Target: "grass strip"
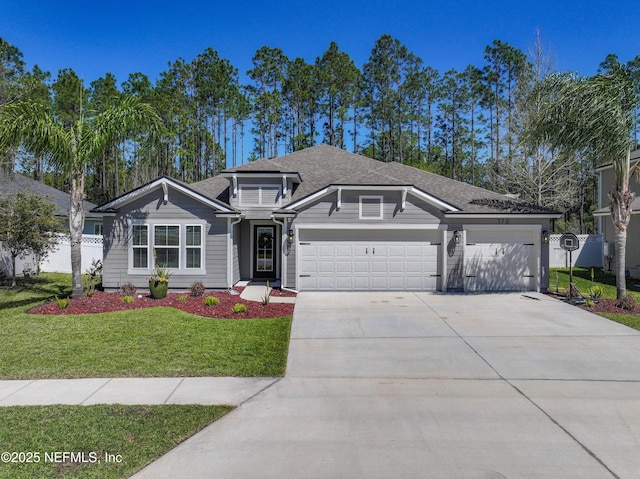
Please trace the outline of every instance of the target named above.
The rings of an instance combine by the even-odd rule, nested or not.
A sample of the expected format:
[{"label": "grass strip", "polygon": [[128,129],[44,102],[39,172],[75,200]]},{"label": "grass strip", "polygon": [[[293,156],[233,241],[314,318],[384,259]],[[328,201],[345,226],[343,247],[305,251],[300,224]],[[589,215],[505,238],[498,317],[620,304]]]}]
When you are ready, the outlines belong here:
[{"label": "grass strip", "polygon": [[83,406],[58,406],[0,407],[0,442],[3,455],[0,464],[0,479],[20,479],[25,478],[56,479],[89,478],[112,479],[128,477],[231,410],[229,406],[195,406],[189,405],[139,406],[109,405]]}]

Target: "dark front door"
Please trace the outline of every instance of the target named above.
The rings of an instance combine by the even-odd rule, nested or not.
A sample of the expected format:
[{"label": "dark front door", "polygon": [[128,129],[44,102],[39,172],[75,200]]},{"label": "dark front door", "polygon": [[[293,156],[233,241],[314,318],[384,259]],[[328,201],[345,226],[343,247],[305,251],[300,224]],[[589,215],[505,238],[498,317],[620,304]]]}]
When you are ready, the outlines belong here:
[{"label": "dark front door", "polygon": [[276,263],[275,226],[254,226],[254,278],[263,279],[274,279],[276,276]]}]

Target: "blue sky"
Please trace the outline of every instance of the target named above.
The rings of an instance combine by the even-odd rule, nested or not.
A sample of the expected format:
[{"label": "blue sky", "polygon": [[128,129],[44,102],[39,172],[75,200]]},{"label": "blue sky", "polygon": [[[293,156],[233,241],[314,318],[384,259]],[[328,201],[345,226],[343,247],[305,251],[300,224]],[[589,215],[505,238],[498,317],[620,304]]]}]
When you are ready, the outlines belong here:
[{"label": "blue sky", "polygon": [[119,84],[131,73],[141,71],[154,81],[169,63],[180,57],[190,60],[209,46],[217,50],[221,57],[229,59],[242,75],[251,67],[251,58],[260,46],[280,47],[289,58],[300,56],[311,63],[325,51],[330,41],[336,41],[341,49],[350,54],[360,68],[367,60],[374,43],[381,34],[387,33],[397,38],[429,65],[441,71],[453,68],[462,70],[469,64],[483,66],[483,49],[496,38],[526,52],[535,40],[536,28],[540,29],[543,41],[554,53],[556,70],[593,74],[607,53],[616,53],[623,62],[640,55],[640,6],[635,0],[569,2],[563,0],[547,1],[468,0],[450,1],[366,0],[267,1],[239,0],[183,2],[128,0],[81,2],[76,1],[0,0],[0,36],[20,49],[29,68],[36,64],[55,75],[62,68],[73,68],[88,84],[108,72],[115,74]]}]

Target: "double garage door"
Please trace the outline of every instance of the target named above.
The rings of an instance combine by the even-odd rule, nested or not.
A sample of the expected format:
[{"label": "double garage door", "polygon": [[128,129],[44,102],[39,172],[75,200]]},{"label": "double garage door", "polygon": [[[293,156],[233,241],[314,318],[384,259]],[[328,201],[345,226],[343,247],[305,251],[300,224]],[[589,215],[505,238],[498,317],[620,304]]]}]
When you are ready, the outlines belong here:
[{"label": "double garage door", "polygon": [[[350,290],[354,291],[397,290],[410,290],[433,291],[440,289],[442,270],[441,261],[443,257],[442,232],[438,230],[348,230],[300,229],[297,265],[299,290]],[[476,229],[470,228],[465,231],[466,241],[455,248],[464,247],[462,272],[465,292],[512,291],[537,291],[540,266],[539,230],[531,229]],[[456,267],[453,263],[448,267],[450,276],[454,274]],[[455,260],[454,255],[447,254],[445,259]]]},{"label": "double garage door", "polygon": [[440,253],[442,232],[435,230],[406,231],[368,230],[323,230],[301,229],[299,233],[298,286],[299,290],[419,290],[434,291],[438,288],[439,276],[438,260]]}]

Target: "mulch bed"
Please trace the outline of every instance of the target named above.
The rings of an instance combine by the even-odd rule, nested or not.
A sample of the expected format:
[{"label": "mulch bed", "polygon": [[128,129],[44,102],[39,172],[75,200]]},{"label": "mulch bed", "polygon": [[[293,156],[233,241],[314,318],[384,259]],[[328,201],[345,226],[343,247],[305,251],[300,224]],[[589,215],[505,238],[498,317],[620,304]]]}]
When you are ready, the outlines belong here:
[{"label": "mulch bed", "polygon": [[633,310],[629,310],[618,307],[619,300],[615,299],[599,299],[597,304],[591,307],[587,307],[585,304],[580,307],[586,311],[595,312],[613,313],[630,314],[640,314],[640,304],[636,305]]},{"label": "mulch bed", "polygon": [[[623,309],[618,306],[620,300],[614,299],[598,299],[598,303],[593,306],[589,307],[584,304],[578,306],[586,311],[597,313],[609,313],[632,314],[640,314],[640,302],[631,310]],[[549,291],[548,295],[562,301],[566,300],[566,296],[558,294]]]},{"label": "mulch bed", "polygon": [[[177,299],[186,293],[168,293],[165,299],[153,299],[146,293],[136,293],[134,303],[122,303],[120,293],[95,291],[94,295],[90,298],[84,297],[70,300],[67,308],[61,309],[55,300],[33,308],[26,312],[33,314],[44,314],[65,315],[102,313],[160,306],[171,307],[203,317],[236,319],[251,318],[268,318],[293,315],[294,304],[272,302],[265,306],[258,302],[242,300],[238,294],[231,294],[227,291],[207,291],[203,297],[188,297],[186,301],[181,301]],[[247,313],[234,314],[231,308],[237,303],[244,303],[247,307]],[[206,296],[215,296],[221,301],[216,307],[204,305]],[[236,291],[241,292],[243,288],[235,288]]]}]

